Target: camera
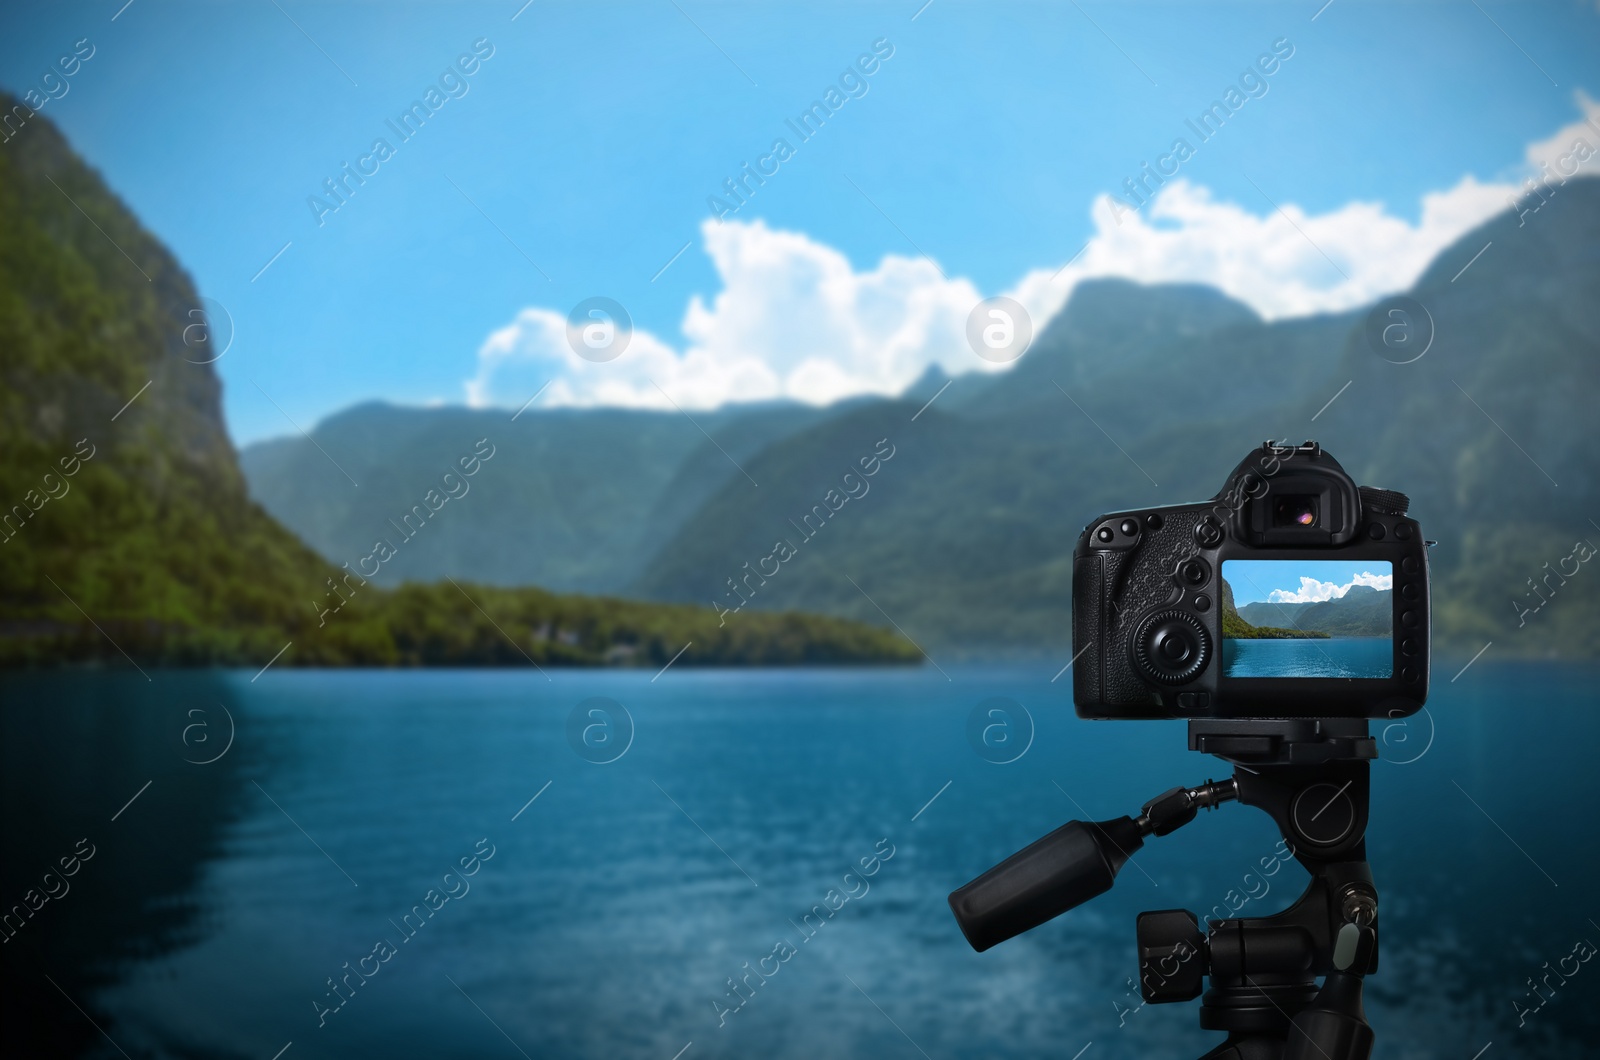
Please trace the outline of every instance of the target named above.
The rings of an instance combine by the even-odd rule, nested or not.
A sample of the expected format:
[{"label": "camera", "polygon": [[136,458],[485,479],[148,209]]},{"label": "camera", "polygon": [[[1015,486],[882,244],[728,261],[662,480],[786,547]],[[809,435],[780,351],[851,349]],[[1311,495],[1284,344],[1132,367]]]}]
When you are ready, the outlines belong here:
[{"label": "camera", "polygon": [[1072,612],[1075,704],[1079,717],[1099,719],[1352,719],[1404,717],[1423,707],[1429,680],[1429,570],[1426,543],[1402,493],[1358,485],[1315,441],[1296,446],[1267,443],[1244,458],[1211,501],[1107,514],[1087,524],[1074,551]]},{"label": "camera", "polygon": [[950,893],[948,903],[967,941],[980,953],[1104,893],[1146,838],[1164,836],[1228,802],[1266,811],[1311,879],[1299,899],[1278,913],[1255,917],[1199,918],[1183,909],[1147,911],[1136,922],[1140,993],[1151,1004],[1201,999],[1200,1026],[1229,1035],[1206,1059],[1369,1060],[1375,1036],[1363,1013],[1363,979],[1378,967],[1379,897],[1364,847],[1370,803],[1370,764],[1379,752],[1368,719],[1407,716],[1423,707],[1429,678],[1429,581],[1427,545],[1402,493],[1360,486],[1315,441],[1288,447],[1269,442],[1245,457],[1211,501],[1103,515],[1086,526],[1073,553],[1073,699],[1084,718],[1189,719],[1189,748],[1233,764],[1231,778],[1172,788],[1145,803],[1138,814],[1093,823],[1072,820]]}]

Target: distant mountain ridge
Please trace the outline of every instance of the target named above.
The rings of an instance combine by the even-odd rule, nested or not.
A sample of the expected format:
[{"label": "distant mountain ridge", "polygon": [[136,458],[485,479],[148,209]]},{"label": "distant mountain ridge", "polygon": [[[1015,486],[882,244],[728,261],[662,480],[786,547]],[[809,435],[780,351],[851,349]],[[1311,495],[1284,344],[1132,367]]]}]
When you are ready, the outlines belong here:
[{"label": "distant mountain ridge", "polygon": [[[1594,655],[1600,642],[1600,592],[1566,591],[1524,630],[1513,606],[1542,562],[1569,554],[1577,538],[1600,542],[1590,519],[1600,506],[1600,462],[1583,429],[1600,394],[1600,179],[1575,178],[1530,218],[1504,212],[1444,250],[1407,294],[1425,306],[1435,331],[1426,356],[1406,365],[1382,358],[1364,336],[1367,308],[1266,323],[1247,307],[1204,285],[1084,280],[1011,371],[949,378],[930,370],[900,399],[856,399],[830,407],[727,408],[697,418],[715,443],[678,413],[527,409],[515,426],[541,453],[483,494],[482,526],[442,527],[404,576],[461,575],[508,585],[535,568],[549,585],[732,606],[728,577],[770,552],[789,519],[810,506],[850,461],[883,437],[899,448],[892,465],[745,609],[790,606],[881,622],[885,613],[929,651],[946,654],[1059,653],[1069,640],[1071,551],[1079,529],[1097,513],[1210,497],[1240,457],[1266,438],[1320,440],[1361,483],[1407,491],[1433,549],[1435,644],[1470,653],[1491,639],[1508,653]],[[253,496],[330,558],[343,560],[378,512],[364,482],[360,501],[326,481],[333,470],[304,438],[247,447],[242,460]],[[377,410],[369,406],[332,418],[313,432],[340,459],[377,464],[399,452],[393,474],[416,474],[466,431],[505,431],[502,410]]]},{"label": "distant mountain ridge", "polygon": [[1294,626],[1296,616],[1311,606],[1312,602],[1286,602],[1256,601],[1239,608],[1237,612],[1242,619],[1256,625],[1274,624],[1288,627]]},{"label": "distant mountain ridge", "polygon": [[1392,636],[1392,618],[1393,598],[1389,590],[1380,590],[1368,585],[1351,585],[1343,596],[1321,601],[1284,603],[1257,601],[1238,608],[1237,613],[1244,621],[1257,626],[1273,626],[1326,633],[1332,636]]},{"label": "distant mountain ridge", "polygon": [[[446,407],[419,409],[369,402],[338,413],[316,426],[316,440],[338,465],[296,436],[247,446],[239,458],[255,498],[271,513],[290,522],[306,541],[336,564],[353,560],[429,487],[453,458],[487,436],[500,451],[459,519],[444,512],[421,539],[378,578],[379,585],[446,577],[469,578],[505,585],[536,584],[560,591],[623,593],[652,553],[736,469],[732,463],[825,416],[822,411],[789,402],[696,417],[714,431],[727,456],[678,413],[564,409],[520,414]],[[306,448],[319,457],[314,463],[304,460]],[[346,473],[362,486],[353,490]]]}]

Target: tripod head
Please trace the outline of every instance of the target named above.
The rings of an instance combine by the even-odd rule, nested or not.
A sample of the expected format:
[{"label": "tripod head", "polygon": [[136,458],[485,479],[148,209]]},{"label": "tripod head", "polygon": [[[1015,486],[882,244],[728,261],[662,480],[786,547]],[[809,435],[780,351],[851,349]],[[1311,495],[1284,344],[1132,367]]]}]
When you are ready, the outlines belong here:
[{"label": "tripod head", "polygon": [[951,893],[948,901],[966,939],[980,953],[1109,890],[1119,870],[1150,836],[1164,836],[1228,801],[1255,806],[1272,815],[1294,856],[1313,877],[1299,900],[1276,915],[1258,918],[1209,920],[1206,932],[1186,909],[1141,913],[1137,926],[1141,994],[1147,1003],[1185,1002],[1201,995],[1203,977],[1211,978],[1200,1009],[1201,1027],[1229,1032],[1228,1040],[1202,1060],[1367,1060],[1374,1040],[1361,1007],[1361,979],[1377,967],[1377,894],[1365,856],[1369,764],[1377,752],[1364,720],[1193,720],[1189,727],[1189,748],[1216,756],[1235,766],[1231,779],[1169,790],[1145,803],[1138,814],[1095,823],[1069,822]]}]

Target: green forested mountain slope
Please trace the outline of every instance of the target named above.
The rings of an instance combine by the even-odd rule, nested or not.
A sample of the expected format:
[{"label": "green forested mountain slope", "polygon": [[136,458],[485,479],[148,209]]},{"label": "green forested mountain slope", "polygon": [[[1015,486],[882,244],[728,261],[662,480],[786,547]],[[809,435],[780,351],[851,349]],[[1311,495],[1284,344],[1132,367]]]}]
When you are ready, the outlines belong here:
[{"label": "green forested mountain slope", "polygon": [[[240,456],[254,498],[325,556],[343,563],[370,549],[374,535],[421,498],[457,454],[471,452],[475,440],[489,437],[498,453],[463,504],[470,517],[442,517],[380,572],[379,584],[444,577],[470,578],[501,585],[537,584],[556,590],[615,593],[630,585],[659,546],[729,477],[745,481],[728,456],[740,461],[826,415],[826,411],[788,403],[694,416],[730,455],[720,452],[683,414],[602,409],[512,413],[499,409],[405,408],[374,402],[349,408],[315,426],[315,443],[337,460],[343,472],[302,436],[249,445]],[[361,484],[354,490],[344,472]]]},{"label": "green forested mountain slope", "polygon": [[1322,631],[1334,636],[1391,636],[1393,629],[1393,594],[1388,590],[1381,590],[1365,585],[1354,585],[1349,588],[1344,596],[1314,603],[1299,614],[1294,623],[1295,628]]},{"label": "green forested mountain slope", "polygon": [[[5,505],[7,538],[0,546],[0,583],[5,584],[5,653],[14,657],[43,652],[98,653],[106,642],[84,619],[87,612],[127,651],[141,657],[181,633],[187,651],[245,656],[282,647],[275,630],[296,628],[326,564],[250,504],[220,419],[218,378],[208,365],[190,364],[181,334],[201,302],[181,268],[68,147],[51,123],[37,118],[0,153],[0,448],[0,504]],[[62,458],[87,455],[71,476]]]},{"label": "green forested mountain slope", "polygon": [[[535,589],[505,590],[445,583],[384,592],[321,558],[251,501],[221,420],[219,379],[202,352],[185,343],[202,302],[180,265],[78,158],[48,120],[38,116],[0,151],[0,534],[0,664],[97,658],[148,665],[166,662],[265,662],[292,642],[281,663],[629,663],[660,666],[691,639],[682,663],[910,660],[918,654],[893,632],[818,617],[764,614],[730,628],[709,609],[554,595]],[[416,502],[452,461],[473,451],[471,442],[435,452]],[[356,567],[376,536],[403,537],[379,524],[360,553],[340,558]]]},{"label": "green forested mountain slope", "polygon": [[1236,613],[1243,621],[1257,625],[1272,624],[1283,626],[1294,626],[1297,615],[1311,607],[1312,603],[1279,603],[1263,601],[1257,601],[1238,608]]},{"label": "green forested mountain slope", "polygon": [[1236,614],[1245,622],[1260,626],[1266,625],[1323,632],[1333,636],[1389,636],[1392,631],[1393,598],[1387,593],[1362,584],[1350,587],[1344,596],[1323,601],[1281,604],[1263,601],[1254,602],[1238,609]]},{"label": "green forested mountain slope", "polygon": [[[1448,249],[1411,292],[1433,316],[1436,340],[1422,360],[1400,366],[1380,357],[1363,337],[1364,312],[1266,324],[1226,319],[1216,331],[1196,333],[1195,292],[1146,288],[1152,318],[1181,316],[1158,304],[1175,296],[1188,310],[1187,333],[1141,334],[1141,346],[1102,360],[1070,319],[1079,308],[1104,321],[1092,303],[1105,290],[1081,289],[1010,376],[960,380],[913,425],[906,406],[857,409],[776,445],[747,466],[760,481],[795,482],[791,504],[822,487],[835,451],[871,418],[902,447],[879,494],[842,513],[829,562],[859,580],[907,632],[949,652],[1055,648],[1067,644],[1070,550],[1081,526],[1099,512],[1210,496],[1239,458],[1266,437],[1321,440],[1362,483],[1406,490],[1434,548],[1436,647],[1471,652],[1493,638],[1509,654],[1591,655],[1600,649],[1600,586],[1569,557],[1580,538],[1600,545],[1593,410],[1600,393],[1600,180],[1573,181],[1523,226],[1504,214]],[[717,589],[720,565],[748,550],[775,514],[744,502],[731,482],[658,553],[638,587],[651,594],[693,600]],[[768,606],[803,598],[810,606],[854,614],[871,607],[847,581],[822,566],[770,588]],[[1567,574],[1540,614],[1522,616],[1512,600],[1539,605],[1527,582],[1564,562]],[[1450,280],[1490,241],[1494,245],[1456,282]],[[968,402],[958,396],[965,385],[980,391]]]},{"label": "green forested mountain slope", "polygon": [[1326,632],[1305,632],[1293,623],[1292,616],[1297,609],[1312,605],[1297,604],[1281,605],[1264,602],[1256,602],[1237,609],[1231,587],[1225,579],[1220,582],[1220,609],[1221,631],[1224,638],[1235,639],[1298,639],[1308,637],[1328,637]]},{"label": "green forested mountain slope", "polygon": [[[950,654],[1057,653],[1069,641],[1071,548],[1082,525],[1100,512],[1209,497],[1243,454],[1267,438],[1321,441],[1361,483],[1405,491],[1434,548],[1436,646],[1471,653],[1492,639],[1498,653],[1575,655],[1600,652],[1600,579],[1572,557],[1579,538],[1600,545],[1600,473],[1592,415],[1600,394],[1600,180],[1573,179],[1536,213],[1500,215],[1448,248],[1410,291],[1432,320],[1433,342],[1421,360],[1401,365],[1382,358],[1365,337],[1366,309],[1272,323],[1206,286],[1085,281],[1011,372],[959,376],[915,422],[911,419],[946,381],[930,373],[899,401],[857,400],[819,411],[722,410],[710,431],[760,486],[758,490],[704,439],[668,477],[663,470],[683,450],[663,447],[585,532],[561,529],[566,509],[543,499],[547,469],[484,504],[516,512],[525,533],[560,553],[540,561],[570,572],[572,589],[628,590],[660,599],[736,606],[727,581],[771,553],[775,541],[881,438],[897,448],[866,494],[841,508],[745,605],[742,616],[770,607],[802,607],[875,621],[885,612],[923,645]],[[517,422],[537,434],[567,438],[586,417],[609,418],[591,448],[564,443],[567,473],[577,482],[599,478],[658,417],[645,413],[528,410]],[[273,490],[272,507],[300,528],[310,470],[326,461],[305,440],[279,441],[288,463],[258,481],[254,450],[246,460],[253,488]],[[455,547],[448,568],[488,582],[504,579],[504,564]],[[641,530],[628,554],[609,563],[618,521]]]},{"label": "green forested mountain slope", "polygon": [[[1600,400],[1600,179],[1571,179],[1536,213],[1504,212],[1442,253],[1410,292],[1435,320],[1435,342],[1421,360],[1396,366],[1370,356],[1359,334],[1348,337],[1338,373],[1354,384],[1317,423],[1317,434],[1362,481],[1405,490],[1429,537],[1441,542],[1433,551],[1435,634],[1476,648],[1493,638],[1496,650],[1595,655],[1600,645],[1600,572],[1573,557],[1575,544],[1600,545],[1600,453],[1593,409]],[[1518,605],[1540,609],[1520,619]],[[1545,604],[1529,585],[1538,581]]]}]

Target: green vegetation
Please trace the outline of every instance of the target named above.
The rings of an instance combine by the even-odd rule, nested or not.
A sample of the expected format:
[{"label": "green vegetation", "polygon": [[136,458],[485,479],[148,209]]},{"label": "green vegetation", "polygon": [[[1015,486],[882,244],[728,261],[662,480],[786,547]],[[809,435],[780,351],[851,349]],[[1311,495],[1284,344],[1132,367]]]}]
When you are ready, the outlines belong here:
[{"label": "green vegetation", "polygon": [[1231,589],[1226,581],[1221,581],[1222,610],[1221,612],[1223,638],[1234,639],[1326,639],[1331,635],[1325,632],[1253,625],[1242,618],[1236,608]]},{"label": "green vegetation", "polygon": [[742,614],[722,628],[709,609],[554,595],[535,589],[496,589],[468,584],[405,585],[391,591],[359,584],[339,613],[321,616],[341,570],[317,555],[250,501],[220,414],[220,382],[211,366],[185,359],[184,333],[201,301],[177,262],[74,154],[50,121],[38,115],[0,153],[0,570],[0,666],[103,659],[122,665],[122,650],[140,664],[264,664],[292,640],[279,665],[630,665],[659,667],[692,640],[677,665],[914,662],[920,653],[894,633],[861,623],[791,614]]},{"label": "green vegetation", "polygon": [[1235,614],[1225,613],[1223,617],[1223,637],[1231,639],[1327,639],[1331,636],[1327,632],[1264,626],[1255,626],[1243,621]]},{"label": "green vegetation", "polygon": [[[836,619],[792,613],[755,613],[719,627],[716,613],[699,607],[639,603],[616,599],[552,594],[533,588],[510,589],[447,583],[427,585],[408,583],[395,590],[357,589],[348,603],[319,626],[316,622],[205,629],[135,617],[100,620],[99,625],[140,664],[263,664],[292,638],[292,648],[278,665],[491,666],[616,666],[663,667],[685,648],[676,665],[766,665],[916,663],[922,658],[915,648],[892,632]],[[120,658],[91,625],[48,619],[9,623],[8,635],[0,638],[0,664],[44,664],[71,659]]]},{"label": "green vegetation", "polygon": [[[525,664],[529,660],[542,665],[636,665],[660,668],[690,644],[678,664],[771,665],[921,661],[912,645],[890,631],[803,614],[756,614],[720,625],[715,612],[694,606],[645,604],[616,599],[556,595],[537,590],[448,584],[410,585],[378,594],[365,623],[386,632],[394,653],[377,661],[403,665]],[[356,620],[364,617],[359,595],[346,608]],[[330,629],[345,615],[329,616]]]}]

